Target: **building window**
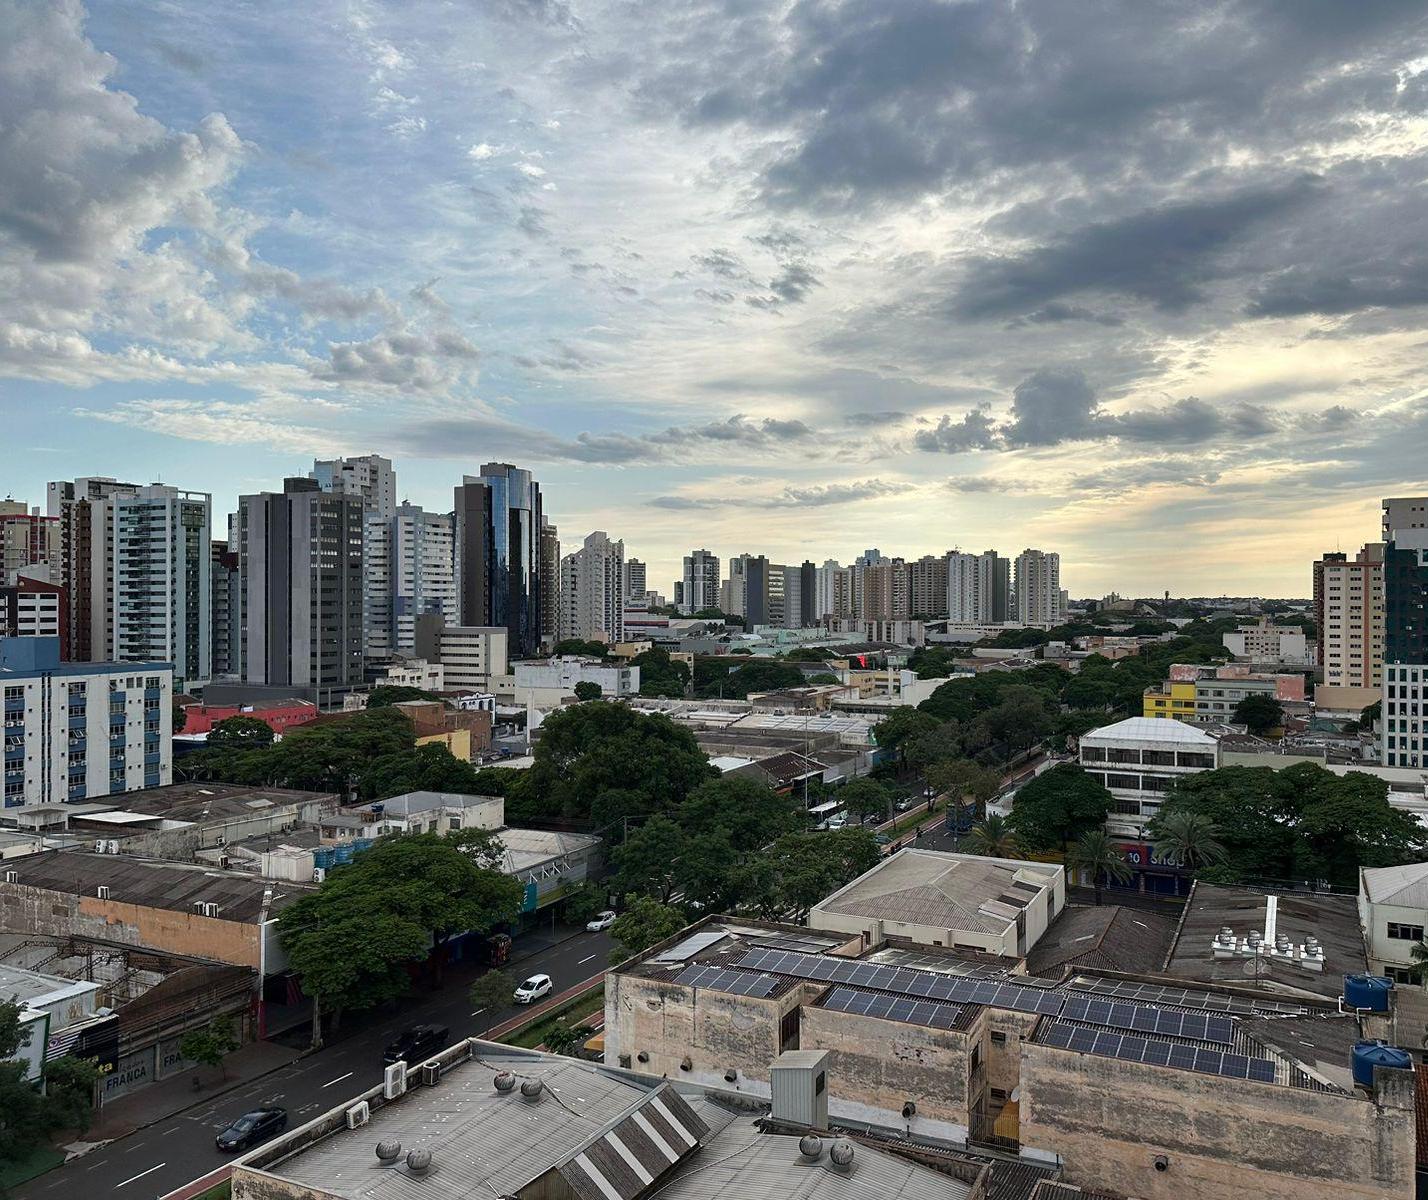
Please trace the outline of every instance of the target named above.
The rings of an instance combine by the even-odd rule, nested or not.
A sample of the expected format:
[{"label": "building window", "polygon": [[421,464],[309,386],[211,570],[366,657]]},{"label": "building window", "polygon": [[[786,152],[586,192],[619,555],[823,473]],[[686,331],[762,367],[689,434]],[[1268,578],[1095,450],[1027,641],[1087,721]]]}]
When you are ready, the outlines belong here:
[{"label": "building window", "polygon": [[1399,984],[1415,984],[1419,982],[1416,968],[1387,966],[1383,970],[1383,974]]},{"label": "building window", "polygon": [[1005,1044],[1007,1040],[1007,1036],[1004,1032],[992,1031],[990,1035],[992,1044]]},{"label": "building window", "polygon": [[1387,935],[1390,939],[1407,940],[1421,942],[1424,938],[1424,926],[1393,922],[1389,922],[1387,926]]}]

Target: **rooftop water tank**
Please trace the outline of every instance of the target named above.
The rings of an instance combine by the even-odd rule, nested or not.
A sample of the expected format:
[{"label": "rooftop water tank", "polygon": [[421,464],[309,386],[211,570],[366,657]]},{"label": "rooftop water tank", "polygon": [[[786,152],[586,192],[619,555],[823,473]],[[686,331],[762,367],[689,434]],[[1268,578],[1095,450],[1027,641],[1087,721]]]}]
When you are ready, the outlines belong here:
[{"label": "rooftop water tank", "polygon": [[330,869],[333,865],[333,853],[331,849],[326,847],[323,847],[313,850],[314,866],[325,870]]},{"label": "rooftop water tank", "polygon": [[351,864],[354,854],[352,843],[348,842],[337,845],[334,849],[334,865]]},{"label": "rooftop water tank", "polygon": [[369,849],[373,844],[373,838],[354,838],[353,843],[354,853],[360,853]]},{"label": "rooftop water tank", "polygon": [[1355,1043],[1352,1053],[1352,1075],[1356,1085],[1372,1089],[1374,1067],[1379,1066],[1401,1069],[1413,1069],[1413,1059],[1408,1052],[1381,1041],[1362,1041]]},{"label": "rooftop water tank", "polygon": [[1344,999],[1347,1007],[1358,1009],[1365,1009],[1375,1012],[1387,1012],[1389,1008],[1389,992],[1394,986],[1393,981],[1386,977],[1359,974],[1345,976],[1344,991]]}]

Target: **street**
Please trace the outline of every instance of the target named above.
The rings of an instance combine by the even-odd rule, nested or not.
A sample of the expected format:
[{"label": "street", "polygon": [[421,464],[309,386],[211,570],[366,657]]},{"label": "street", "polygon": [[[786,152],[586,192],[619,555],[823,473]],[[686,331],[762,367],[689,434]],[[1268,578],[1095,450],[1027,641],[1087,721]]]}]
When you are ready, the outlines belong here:
[{"label": "street", "polygon": [[[472,1014],[465,992],[479,970],[457,968],[440,991],[415,993],[397,1010],[348,1015],[337,1039],[320,1051],[238,1088],[110,1143],[49,1172],[14,1190],[14,1195],[29,1200],[57,1200],[61,1197],[112,1195],[124,1200],[150,1200],[204,1175],[237,1156],[219,1153],[213,1140],[234,1118],[254,1107],[279,1104],[287,1109],[292,1128],[339,1104],[349,1096],[381,1081],[383,1048],[403,1029],[415,1023],[438,1023],[450,1027],[453,1041],[486,1031],[522,1010],[515,1006]],[[513,958],[506,968],[514,983],[537,971],[552,975],[557,993],[598,973],[606,966],[611,943],[608,932],[584,933],[524,958],[516,941]]]}]

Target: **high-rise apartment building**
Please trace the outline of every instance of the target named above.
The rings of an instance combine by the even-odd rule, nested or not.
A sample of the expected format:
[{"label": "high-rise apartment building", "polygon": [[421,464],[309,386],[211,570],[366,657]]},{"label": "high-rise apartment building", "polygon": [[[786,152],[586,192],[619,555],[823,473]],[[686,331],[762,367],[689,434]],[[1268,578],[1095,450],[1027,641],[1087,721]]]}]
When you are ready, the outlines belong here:
[{"label": "high-rise apartment building", "polygon": [[85,477],[70,481],[50,482],[47,491],[47,515],[60,522],[60,576],[58,581],[65,587],[69,611],[68,653],[74,661],[111,661],[113,657],[112,622],[113,600],[113,507],[105,501],[116,495],[133,492],[140,486],[106,477]]},{"label": "high-rise apartment building", "polygon": [[183,690],[204,687],[212,676],[212,626],[211,495],[155,484],[111,496],[102,502],[112,507],[112,657],[117,662],[172,662],[175,686]]},{"label": "high-rise apartment building", "polygon": [[706,609],[720,607],[721,577],[721,562],[718,556],[705,549],[696,549],[683,558],[683,573],[680,603],[683,612],[690,614]]},{"label": "high-rise apartment building", "polygon": [[560,592],[560,546],[557,527],[542,516],[540,539],[540,629],[542,643],[552,647],[559,636]]},{"label": "high-rise apartment building", "polygon": [[1417,768],[1428,764],[1428,517],[1428,497],[1385,499],[1383,525],[1388,536],[1383,555],[1384,637],[1381,730],[1381,757],[1386,766]]},{"label": "high-rise apartment building", "polygon": [[[771,566],[766,556],[743,554],[729,559],[729,578],[721,588],[721,607],[727,615],[743,617],[746,629],[770,624],[770,586]],[[782,572],[777,587],[777,607],[782,613]]]},{"label": "high-rise apartment building", "polygon": [[925,620],[946,617],[948,613],[948,555],[927,555],[907,564],[909,599],[909,616]]},{"label": "high-rise apartment building", "polygon": [[241,660],[241,585],[237,550],[230,550],[226,541],[213,541],[210,546],[212,613],[212,679],[236,680],[239,675]]},{"label": "high-rise apartment building", "polygon": [[648,590],[646,563],[638,559],[632,558],[626,560],[625,567],[624,595],[626,599],[643,602]]},{"label": "high-rise apartment building", "polygon": [[541,647],[542,611],[541,533],[543,513],[540,487],[529,471],[500,463],[483,464],[480,476],[466,476],[455,490],[456,574],[461,624],[471,626],[502,625],[509,631],[509,649],[512,659],[536,655]]},{"label": "high-rise apartment building", "polygon": [[1316,691],[1316,701],[1321,708],[1356,710],[1371,704],[1381,688],[1384,657],[1384,544],[1374,543],[1365,546],[1351,562],[1341,553],[1329,554],[1314,564],[1315,607],[1323,680],[1320,691]]},{"label": "high-rise apartment building", "polygon": [[64,641],[67,637],[67,599],[62,586],[42,579],[32,579],[21,570],[12,586],[0,586],[0,637],[51,637],[59,640],[61,661],[66,661]]},{"label": "high-rise apartment building", "polygon": [[586,537],[580,549],[561,559],[560,610],[559,639],[584,639],[614,644],[624,640],[625,557],[623,541],[611,540],[604,531],[595,531]]},{"label": "high-rise apartment building", "polygon": [[885,559],[861,567],[860,605],[856,615],[866,621],[886,621],[907,613],[897,614],[897,567],[902,561]]},{"label": "high-rise apartment building", "polygon": [[419,506],[404,503],[396,507],[386,540],[390,557],[390,643],[393,650],[408,655],[414,653],[416,619],[423,614],[439,614],[448,624],[456,624],[458,609],[454,573],[454,518],[449,514],[428,513]]},{"label": "high-rise apartment building", "polygon": [[839,565],[835,560],[829,559],[816,569],[816,592],[814,623],[827,618],[844,618],[853,616],[852,568]]},{"label": "high-rise apartment building", "polygon": [[1064,621],[1064,601],[1060,581],[1060,558],[1058,553],[1027,549],[1016,558],[1014,586],[1016,605],[1016,619],[1024,625],[1057,625]]},{"label": "high-rise apartment building", "polygon": [[799,614],[798,627],[806,628],[817,625],[820,615],[817,611],[818,599],[818,569],[812,561],[806,560],[799,566],[798,609]]},{"label": "high-rise apartment building", "polygon": [[172,746],[169,729],[173,699],[172,671],[168,663],[61,663],[58,637],[0,638],[0,696],[3,700],[3,808],[87,801],[122,792],[172,783]]},{"label": "high-rise apartment building", "polygon": [[245,683],[289,688],[298,697],[325,704],[363,682],[363,544],[364,504],[362,496],[345,491],[323,492],[315,480],[289,478],[282,492],[240,496],[238,528],[241,584],[241,676]]},{"label": "high-rise apartment building", "polygon": [[946,614],[951,621],[961,623],[987,624],[1002,623],[1010,620],[1010,562],[989,549],[979,555],[954,551],[947,556],[947,587]]},{"label": "high-rise apartment building", "polygon": [[392,461],[380,455],[373,454],[343,459],[316,460],[308,477],[318,482],[321,491],[360,496],[365,509],[384,518],[391,518],[397,508],[397,481]]},{"label": "high-rise apartment building", "polygon": [[47,569],[52,569],[51,582],[60,583],[61,531],[58,517],[40,515],[38,509],[30,510],[25,503],[8,498],[0,501],[0,586],[13,585],[22,569],[31,568],[26,572],[32,579],[43,575]]}]

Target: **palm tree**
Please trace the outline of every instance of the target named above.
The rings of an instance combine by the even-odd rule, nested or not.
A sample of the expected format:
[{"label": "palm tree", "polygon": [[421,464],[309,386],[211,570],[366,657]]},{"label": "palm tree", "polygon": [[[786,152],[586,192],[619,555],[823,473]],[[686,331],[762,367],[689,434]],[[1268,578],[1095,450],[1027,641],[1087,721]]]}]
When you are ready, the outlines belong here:
[{"label": "palm tree", "polygon": [[1066,857],[1067,867],[1090,872],[1095,893],[1096,904],[1101,905],[1102,879],[1107,882],[1126,883],[1132,878],[1133,873],[1124,856],[1103,830],[1093,830],[1083,835],[1070,849]]},{"label": "palm tree", "polygon": [[966,848],[972,853],[983,856],[1002,858],[1022,858],[1022,850],[1018,836],[1010,827],[1005,817],[997,814],[990,814],[981,823],[974,825],[968,834]]},{"label": "palm tree", "polygon": [[1413,963],[1413,970],[1419,983],[1423,984],[1428,977],[1428,942],[1420,941],[1412,946],[1410,952]]},{"label": "palm tree", "polygon": [[1207,816],[1193,811],[1181,810],[1168,813],[1159,820],[1155,837],[1156,852],[1160,857],[1176,866],[1192,871],[1223,862],[1226,857],[1225,848],[1218,839],[1218,829]]}]

